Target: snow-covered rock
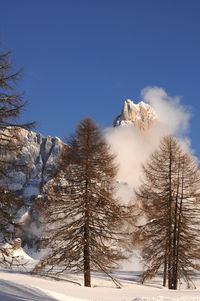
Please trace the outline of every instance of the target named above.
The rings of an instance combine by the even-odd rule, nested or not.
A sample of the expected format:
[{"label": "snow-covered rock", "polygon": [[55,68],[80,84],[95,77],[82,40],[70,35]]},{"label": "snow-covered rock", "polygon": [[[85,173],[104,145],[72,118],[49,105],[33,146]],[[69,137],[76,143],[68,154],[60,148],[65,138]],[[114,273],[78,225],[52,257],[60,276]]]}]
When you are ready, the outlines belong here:
[{"label": "snow-covered rock", "polygon": [[127,99],[124,103],[124,105],[121,114],[115,118],[113,125],[114,127],[117,126],[132,125],[136,127],[141,130],[146,130],[152,127],[152,126],[157,119],[158,119],[154,111],[149,104],[147,104],[142,101],[137,104],[135,104],[129,99]]},{"label": "snow-covered rock", "polygon": [[17,168],[15,168],[13,164],[10,168],[9,174],[10,178],[0,180],[6,185],[8,184],[10,189],[19,191],[20,194],[24,196],[27,201],[30,201],[31,197],[40,194],[41,190],[44,185],[51,177],[51,173],[56,167],[56,162],[62,148],[63,142],[57,137],[53,138],[49,136],[45,137],[40,134],[36,134],[35,132],[24,130],[26,129],[20,129],[21,148],[18,156],[14,159],[14,163],[16,163]]},{"label": "snow-covered rock", "polygon": [[[51,172],[56,168],[56,162],[62,148],[63,143],[59,138],[45,137],[32,131],[28,131],[24,129],[20,129],[21,148],[17,158],[14,158],[14,163],[10,168],[9,172],[10,178],[0,179],[0,184],[3,183],[11,189],[19,192],[19,194],[25,198],[27,202],[31,201],[32,197],[40,194],[45,183],[52,178]],[[116,117],[113,125],[116,126],[132,125],[141,130],[147,130],[157,121],[157,117],[151,106],[143,102],[139,102],[138,104],[134,104],[131,100],[127,99],[124,104],[121,114]],[[13,165],[16,164],[17,168]]]}]

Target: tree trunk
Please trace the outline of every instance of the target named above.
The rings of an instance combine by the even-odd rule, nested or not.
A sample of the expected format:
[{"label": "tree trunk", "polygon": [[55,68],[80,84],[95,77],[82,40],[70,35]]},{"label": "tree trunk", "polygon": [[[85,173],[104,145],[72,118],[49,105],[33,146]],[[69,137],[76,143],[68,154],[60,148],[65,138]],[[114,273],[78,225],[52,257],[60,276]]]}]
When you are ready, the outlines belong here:
[{"label": "tree trunk", "polygon": [[178,203],[177,205],[178,200],[176,200],[175,209],[174,223],[173,244],[173,251],[172,258],[173,256],[172,265],[172,276],[171,289],[176,289],[176,265],[177,257],[176,259],[177,249],[177,207]]},{"label": "tree trunk", "polygon": [[[177,275],[176,271],[177,253],[177,234],[178,226],[177,222],[178,218],[178,205],[179,193],[180,175],[179,177],[180,167],[180,161],[179,163],[178,168],[177,183],[177,187],[175,203],[174,216],[174,223],[173,240],[173,264],[172,271],[172,289],[177,289]],[[180,156],[179,159],[180,160]]]},{"label": "tree trunk", "polygon": [[89,249],[87,243],[84,248],[84,286],[91,287],[91,281],[90,264]]},{"label": "tree trunk", "polygon": [[163,276],[163,286],[165,287],[166,286],[167,276],[167,250],[166,248],[165,255],[164,267]]},{"label": "tree trunk", "polygon": [[168,218],[168,288],[171,289],[172,289],[172,182],[171,184],[172,178],[172,152],[170,152],[169,170],[169,201]]},{"label": "tree trunk", "polygon": [[89,216],[88,212],[85,212],[85,216],[86,220],[85,219],[84,236],[84,286],[91,287],[91,281],[90,264],[90,258],[89,241]]},{"label": "tree trunk", "polygon": [[88,184],[88,180],[86,180],[86,184],[85,186],[86,191],[85,210],[85,216],[84,235],[84,286],[91,287],[91,279],[90,262],[90,250],[89,245],[90,247],[89,236],[89,203]]},{"label": "tree trunk", "polygon": [[[184,179],[182,174],[181,192],[181,198],[179,207],[178,222],[178,227],[177,240],[176,257],[175,275],[175,288],[176,290],[178,286],[179,272],[179,254],[180,238],[181,229],[182,215],[183,198],[184,191],[183,193]],[[184,161],[183,164],[182,168],[184,169]]]},{"label": "tree trunk", "polygon": [[[167,281],[167,274],[168,258],[168,241],[166,242],[165,251],[164,265],[163,276],[163,286],[166,287]],[[166,234],[167,236],[167,233]]]}]

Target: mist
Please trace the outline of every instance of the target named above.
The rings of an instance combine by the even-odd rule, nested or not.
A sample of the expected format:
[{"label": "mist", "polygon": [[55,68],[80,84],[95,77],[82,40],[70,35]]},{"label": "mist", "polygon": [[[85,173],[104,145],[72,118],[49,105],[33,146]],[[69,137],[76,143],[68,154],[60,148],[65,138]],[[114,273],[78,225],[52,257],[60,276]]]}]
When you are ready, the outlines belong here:
[{"label": "mist", "polygon": [[146,162],[151,154],[158,146],[161,138],[166,135],[172,135],[180,138],[182,147],[186,150],[190,150],[190,141],[186,136],[191,116],[189,109],[181,104],[180,97],[172,97],[168,95],[164,89],[157,87],[146,87],[141,92],[141,97],[144,102],[149,104],[152,107],[156,114],[158,119],[150,129],[146,131],[141,131],[138,129],[131,126],[121,126],[113,128],[107,128],[105,131],[106,138],[111,147],[112,152],[116,153],[116,159],[119,169],[117,177],[117,180],[122,183],[126,183],[126,185],[120,185],[119,196],[122,200],[126,201],[132,198],[134,188],[137,188],[140,182],[142,171],[142,164]]}]

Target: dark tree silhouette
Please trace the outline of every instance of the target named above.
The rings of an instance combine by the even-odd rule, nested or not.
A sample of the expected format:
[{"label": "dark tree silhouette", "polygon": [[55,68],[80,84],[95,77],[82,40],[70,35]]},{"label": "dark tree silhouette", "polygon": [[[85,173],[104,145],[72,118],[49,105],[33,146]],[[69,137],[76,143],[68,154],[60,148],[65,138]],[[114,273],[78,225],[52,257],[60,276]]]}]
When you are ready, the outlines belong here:
[{"label": "dark tree silhouette", "polygon": [[11,176],[10,169],[19,168],[15,163],[16,157],[20,149],[22,143],[20,137],[20,130],[23,128],[29,129],[35,125],[32,123],[20,124],[19,119],[27,103],[23,99],[23,93],[17,93],[17,84],[21,77],[22,71],[13,71],[13,65],[11,61],[11,52],[4,52],[0,46],[0,222],[0,262],[6,264],[5,247],[5,243],[11,242],[14,237],[10,234],[15,232],[14,228],[18,226],[17,225],[15,220],[17,211],[22,205],[23,201],[16,200],[16,198],[13,193],[9,191],[8,182],[11,182]]},{"label": "dark tree silhouette", "polygon": [[18,259],[13,256],[13,252],[15,248],[15,243],[21,231],[19,220],[18,211],[22,208],[24,204],[23,200],[15,197],[14,192],[8,191],[10,190],[0,189],[0,218],[1,222],[0,241],[0,265],[3,265],[5,267],[10,267],[18,264]]}]

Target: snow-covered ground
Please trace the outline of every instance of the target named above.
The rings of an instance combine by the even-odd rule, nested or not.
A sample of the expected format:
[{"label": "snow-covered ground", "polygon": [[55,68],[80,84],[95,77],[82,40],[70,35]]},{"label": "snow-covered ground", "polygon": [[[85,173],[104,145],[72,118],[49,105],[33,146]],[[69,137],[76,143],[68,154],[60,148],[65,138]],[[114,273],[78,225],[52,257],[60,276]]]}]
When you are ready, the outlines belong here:
[{"label": "snow-covered ground", "polygon": [[[139,284],[139,278],[140,272],[133,269],[133,265],[129,264],[129,269],[128,271],[128,264],[123,267],[125,269],[116,272],[115,277],[121,282],[122,288],[118,289],[110,279],[99,273],[94,273],[92,276],[92,288],[87,288],[83,286],[83,276],[67,273],[61,277],[44,278],[37,276],[33,276],[24,270],[25,272],[0,270],[0,301],[17,301],[21,300],[32,301],[82,301],[86,300],[101,301],[167,301],[171,300],[184,301],[200,301],[200,274],[194,281],[197,288],[188,290],[183,287],[181,290],[173,291],[162,287],[160,278],[158,277],[143,285]],[[24,253],[23,250],[19,250],[16,255],[26,257],[30,264],[33,264],[33,260]]]},{"label": "snow-covered ground", "polygon": [[181,301],[185,300],[196,301],[200,301],[200,289],[190,290],[185,290],[172,291],[161,287],[159,279],[150,282],[144,285],[141,285],[137,283],[138,278],[134,272],[119,272],[117,277],[121,278],[122,289],[117,289],[111,281],[98,274],[94,275],[92,281],[93,283],[91,288],[87,288],[83,286],[81,275],[67,275],[61,280],[55,278],[53,279],[46,279],[22,273],[4,271],[0,271],[0,300],[3,301],[30,300],[53,301],[57,300],[64,301],[82,301],[86,300],[105,301],[128,301],[132,300],[137,301],[152,301],[175,300]]}]

